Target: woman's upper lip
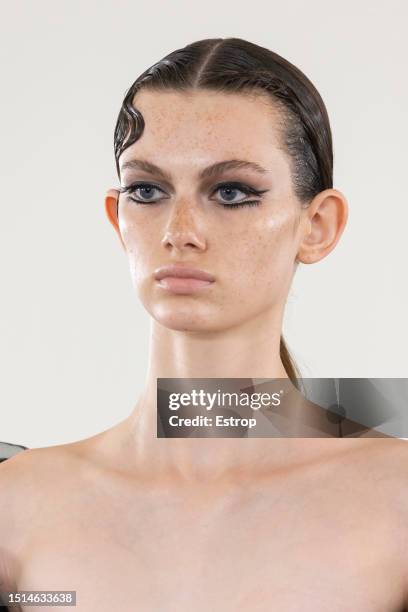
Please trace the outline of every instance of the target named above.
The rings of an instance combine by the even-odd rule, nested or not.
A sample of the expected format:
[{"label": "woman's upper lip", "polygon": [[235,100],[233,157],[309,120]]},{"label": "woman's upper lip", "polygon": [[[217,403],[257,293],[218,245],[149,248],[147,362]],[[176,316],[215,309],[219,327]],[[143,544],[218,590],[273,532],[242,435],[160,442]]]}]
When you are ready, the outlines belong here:
[{"label": "woman's upper lip", "polygon": [[160,280],[164,278],[169,276],[174,277],[189,278],[193,278],[210,281],[214,281],[215,280],[214,276],[208,273],[203,270],[191,267],[181,264],[174,264],[158,268],[155,272],[155,279]]}]

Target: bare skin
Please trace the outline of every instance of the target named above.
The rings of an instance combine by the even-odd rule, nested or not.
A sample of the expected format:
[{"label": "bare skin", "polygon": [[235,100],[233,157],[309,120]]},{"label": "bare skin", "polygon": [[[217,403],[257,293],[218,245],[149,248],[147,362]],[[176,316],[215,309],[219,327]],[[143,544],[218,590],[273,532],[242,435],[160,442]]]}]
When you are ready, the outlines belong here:
[{"label": "bare skin", "polygon": [[[397,440],[327,440],[307,439],[307,450],[297,446],[301,460],[253,475],[247,472],[209,482],[187,482],[182,479],[152,482],[144,473],[138,479],[132,466],[124,466],[123,458],[108,450],[109,444],[116,445],[102,434],[84,443],[27,451],[5,462],[0,471],[3,484],[11,494],[7,498],[7,519],[2,518],[1,537],[4,561],[11,579],[8,588],[47,590],[73,589],[77,591],[77,610],[101,610],[207,611],[263,610],[340,612],[348,610],[395,612],[405,610],[407,594],[406,530],[408,511],[406,488],[407,445]],[[203,452],[209,451],[208,444],[224,440],[200,439]],[[265,440],[264,449],[271,448],[282,440]]]},{"label": "bare skin", "polygon": [[[146,120],[144,135],[121,155],[121,186],[141,180],[161,187],[153,196],[161,203],[139,205],[114,188],[106,194],[105,210],[128,259],[134,289],[151,317],[151,346],[145,386],[130,416],[104,433],[70,444],[26,451],[0,465],[0,489],[7,492],[0,517],[1,577],[5,585],[23,590],[77,590],[77,610],[228,611],[240,610],[402,612],[407,602],[407,447],[402,440],[303,438],[249,439],[156,439],[156,377],[287,378],[278,350],[285,302],[298,261],[309,265],[325,257],[337,244],[347,220],[347,201],[337,189],[320,192],[305,209],[294,195],[289,159],[281,146],[278,115],[265,98],[202,92],[187,94],[140,91],[135,102]],[[216,279],[208,291],[177,295],[159,287],[153,276],[156,267],[182,261],[212,273]],[[215,183],[238,181],[266,191],[261,198],[239,194],[233,201],[260,199],[259,206],[228,209],[221,205],[226,195],[212,193]],[[202,181],[196,173],[212,164],[229,159],[251,160],[267,168],[264,174],[242,167]],[[146,159],[172,175],[167,180],[130,165],[133,159]]]}]

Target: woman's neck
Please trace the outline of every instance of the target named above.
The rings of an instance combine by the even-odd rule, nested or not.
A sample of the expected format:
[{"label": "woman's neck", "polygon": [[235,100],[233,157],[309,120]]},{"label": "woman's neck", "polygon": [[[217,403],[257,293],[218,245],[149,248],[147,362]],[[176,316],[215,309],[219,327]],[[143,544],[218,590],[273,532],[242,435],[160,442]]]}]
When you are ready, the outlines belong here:
[{"label": "woman's neck", "polygon": [[279,438],[157,438],[157,378],[206,378],[253,379],[289,379],[280,358],[280,321],[264,321],[264,326],[258,321],[252,321],[239,328],[208,333],[169,330],[152,320],[149,366],[144,387],[131,414],[120,425],[120,432],[123,448],[135,469],[152,480],[163,481],[169,480],[207,482],[223,479],[242,478],[243,474],[251,475],[290,464],[290,459],[298,459],[302,449],[308,450],[317,445],[310,440]]}]

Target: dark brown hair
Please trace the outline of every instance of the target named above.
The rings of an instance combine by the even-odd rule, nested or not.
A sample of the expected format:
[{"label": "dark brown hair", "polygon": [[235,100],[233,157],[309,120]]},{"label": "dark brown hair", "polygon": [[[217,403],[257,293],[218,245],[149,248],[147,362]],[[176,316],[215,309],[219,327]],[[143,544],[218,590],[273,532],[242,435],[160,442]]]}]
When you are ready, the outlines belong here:
[{"label": "dark brown hair", "polygon": [[[302,206],[307,206],[318,192],[333,187],[333,154],[331,130],[327,111],[320,95],[309,79],[295,66],[273,51],[243,39],[231,37],[206,39],[194,42],[170,53],[143,72],[126,92],[118,117],[114,134],[114,148],[117,172],[120,179],[119,157],[124,150],[138,140],[144,129],[144,118],[132,103],[138,89],[186,91],[205,89],[222,92],[234,92],[247,93],[259,91],[269,94],[274,105],[279,110],[283,128],[281,136],[284,147],[290,158],[294,191]],[[297,380],[300,376],[299,370],[291,357],[282,335],[280,341],[280,356],[288,377],[298,387]]]}]

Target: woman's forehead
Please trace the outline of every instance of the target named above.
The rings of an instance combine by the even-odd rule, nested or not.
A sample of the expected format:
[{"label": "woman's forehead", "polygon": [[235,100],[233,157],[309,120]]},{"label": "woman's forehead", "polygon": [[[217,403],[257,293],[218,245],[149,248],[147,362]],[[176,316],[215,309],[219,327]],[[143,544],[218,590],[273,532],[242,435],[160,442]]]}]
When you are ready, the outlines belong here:
[{"label": "woman's forehead", "polygon": [[134,105],[142,114],[145,124],[143,132],[139,139],[122,153],[121,162],[135,157],[159,157],[170,159],[177,155],[194,156],[196,160],[216,157],[220,159],[247,158],[269,160],[271,156],[281,155],[280,116],[265,99],[207,91],[190,93],[171,92],[156,92],[147,90],[138,92],[134,99]]},{"label": "woman's forehead", "polygon": [[237,141],[243,137],[269,138],[279,129],[281,117],[273,102],[263,94],[257,95],[200,90],[192,92],[156,91],[142,90],[136,94],[133,104],[142,113],[145,123],[145,132],[157,138],[177,138],[178,134],[187,135],[192,139],[198,134],[200,138],[221,138]]}]

